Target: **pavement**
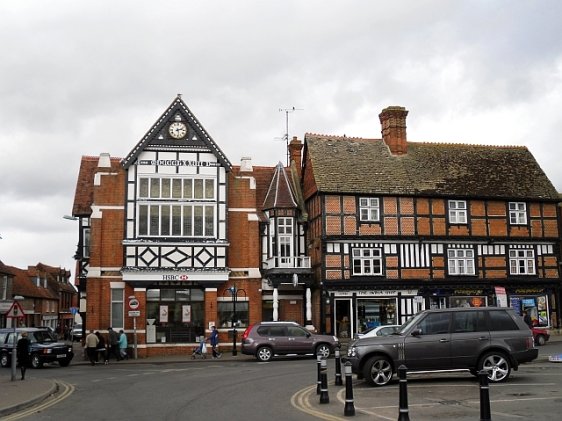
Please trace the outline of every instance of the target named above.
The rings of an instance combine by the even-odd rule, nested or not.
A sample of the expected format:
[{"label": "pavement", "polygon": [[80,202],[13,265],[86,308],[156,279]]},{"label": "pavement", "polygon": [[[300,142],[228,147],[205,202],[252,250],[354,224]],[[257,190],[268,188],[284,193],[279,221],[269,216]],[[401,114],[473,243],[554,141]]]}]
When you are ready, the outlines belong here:
[{"label": "pavement", "polygon": [[[34,369],[28,369],[25,380],[21,381],[19,370],[17,372],[16,380],[11,381],[11,369],[1,369],[0,374],[0,419],[6,416],[32,407],[39,404],[59,392],[60,386],[55,379],[47,379],[37,378],[33,376]],[[161,364],[184,363],[203,364],[215,361],[209,352],[206,358],[197,357],[193,359],[191,355],[172,355],[123,360],[118,362],[113,359],[108,364],[117,366],[141,364]],[[221,354],[220,362],[229,362],[252,361],[256,359],[252,356],[242,355],[239,351],[235,357],[230,351]],[[85,359],[80,344],[75,344],[75,355],[71,365],[90,365],[90,362]],[[562,342],[562,334],[557,332],[550,337],[550,342]],[[540,352],[538,361],[548,361],[548,353]]]}]

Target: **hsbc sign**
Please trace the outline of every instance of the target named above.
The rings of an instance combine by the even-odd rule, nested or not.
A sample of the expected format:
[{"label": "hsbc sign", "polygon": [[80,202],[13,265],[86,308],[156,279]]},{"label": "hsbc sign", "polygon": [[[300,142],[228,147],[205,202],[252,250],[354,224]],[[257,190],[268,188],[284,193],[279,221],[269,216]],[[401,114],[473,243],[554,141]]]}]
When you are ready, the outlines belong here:
[{"label": "hsbc sign", "polygon": [[175,274],[173,275],[162,275],[162,280],[169,281],[185,281],[189,280],[189,279],[188,275],[182,274]]}]

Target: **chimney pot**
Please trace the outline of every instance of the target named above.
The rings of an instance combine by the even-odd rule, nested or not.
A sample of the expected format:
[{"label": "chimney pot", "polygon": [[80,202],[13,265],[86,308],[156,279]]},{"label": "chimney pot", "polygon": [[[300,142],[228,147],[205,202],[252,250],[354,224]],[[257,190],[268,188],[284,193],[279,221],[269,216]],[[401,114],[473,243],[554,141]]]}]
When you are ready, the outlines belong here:
[{"label": "chimney pot", "polygon": [[301,176],[302,162],[302,153],[303,145],[301,141],[295,136],[294,136],[289,144],[290,161],[294,161],[295,163],[299,178]]}]

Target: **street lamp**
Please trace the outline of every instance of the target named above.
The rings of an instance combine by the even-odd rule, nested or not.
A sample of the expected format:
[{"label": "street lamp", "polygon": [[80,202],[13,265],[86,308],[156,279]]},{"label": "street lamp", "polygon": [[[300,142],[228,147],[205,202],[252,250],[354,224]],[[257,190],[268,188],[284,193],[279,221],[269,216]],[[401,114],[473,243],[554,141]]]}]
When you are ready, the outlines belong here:
[{"label": "street lamp", "polygon": [[20,315],[21,308],[18,301],[23,300],[25,297],[17,295],[13,297],[13,302],[12,307],[10,312],[13,322],[12,356],[11,357],[11,381],[15,381],[16,377],[17,341],[17,329],[18,319],[23,318],[24,316],[23,311]]},{"label": "street lamp", "polygon": [[232,297],[233,308],[231,324],[233,329],[232,334],[233,332],[233,342],[232,355],[235,356],[237,355],[236,341],[237,333],[236,326],[237,322],[236,313],[236,309],[237,297],[239,292],[243,293],[245,297],[247,295],[243,289],[237,289],[235,285],[234,285],[228,289]]}]

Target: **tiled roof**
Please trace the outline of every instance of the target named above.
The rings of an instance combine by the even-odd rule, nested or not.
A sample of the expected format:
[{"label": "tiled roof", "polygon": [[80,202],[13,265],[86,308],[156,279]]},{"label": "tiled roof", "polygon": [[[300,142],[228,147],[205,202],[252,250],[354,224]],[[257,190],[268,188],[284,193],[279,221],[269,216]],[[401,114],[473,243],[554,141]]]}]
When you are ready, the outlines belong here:
[{"label": "tiled roof", "polygon": [[407,154],[398,156],[392,155],[384,142],[380,139],[353,138],[305,134],[305,153],[310,159],[315,180],[319,191],[338,193],[444,196],[516,199],[533,199],[560,200],[557,191],[527,148],[456,144],[407,142]]},{"label": "tiled roof", "polygon": [[[98,167],[99,157],[87,156],[83,156],[81,162],[76,188],[74,201],[72,215],[76,216],[81,215],[90,215],[92,211],[91,207],[93,200],[94,186],[93,182],[96,171]],[[111,165],[111,169],[107,168],[101,168],[100,171],[118,171],[121,167],[121,158],[114,158],[110,158]]]},{"label": "tiled roof", "polygon": [[36,267],[31,266],[26,270],[13,267],[9,267],[10,271],[14,274],[13,293],[15,295],[20,295],[26,298],[36,298],[57,299],[57,297],[48,289],[41,287],[37,287],[32,280],[32,277],[36,276],[38,272]]},{"label": "tiled roof", "polygon": [[297,208],[297,204],[295,200],[291,185],[290,184],[289,177],[284,168],[281,162],[276,167],[268,189],[268,191],[262,205],[262,209],[265,210],[277,208]]}]

